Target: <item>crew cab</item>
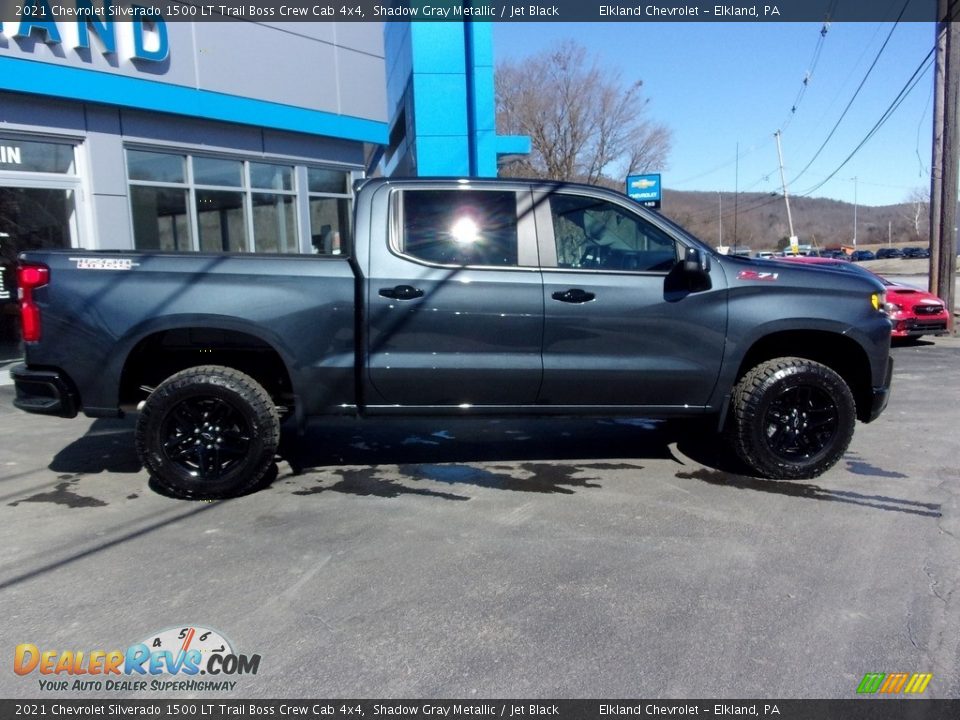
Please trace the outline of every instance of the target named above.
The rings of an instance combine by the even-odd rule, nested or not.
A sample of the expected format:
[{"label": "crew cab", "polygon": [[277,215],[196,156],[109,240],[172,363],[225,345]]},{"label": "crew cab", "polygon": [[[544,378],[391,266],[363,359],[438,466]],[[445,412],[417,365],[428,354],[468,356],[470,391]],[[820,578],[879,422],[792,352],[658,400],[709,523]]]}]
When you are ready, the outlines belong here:
[{"label": "crew cab", "polygon": [[349,413],[371,418],[383,415],[631,415],[652,418],[710,418],[752,473],[765,478],[812,478],[834,465],[848,446],[857,419],[870,423],[886,406],[892,370],[883,284],[873,279],[815,267],[785,266],[719,254],[665,218],[608,189],[571,184],[465,179],[374,179],[356,188],[352,242],[338,255],[33,251],[21,254],[19,273],[26,362],[13,370],[17,408],[59,416],[117,417],[137,411],[136,449],[145,467],[163,488],[182,497],[226,497],[253,489],[275,460],[281,426],[295,428],[314,415]]}]

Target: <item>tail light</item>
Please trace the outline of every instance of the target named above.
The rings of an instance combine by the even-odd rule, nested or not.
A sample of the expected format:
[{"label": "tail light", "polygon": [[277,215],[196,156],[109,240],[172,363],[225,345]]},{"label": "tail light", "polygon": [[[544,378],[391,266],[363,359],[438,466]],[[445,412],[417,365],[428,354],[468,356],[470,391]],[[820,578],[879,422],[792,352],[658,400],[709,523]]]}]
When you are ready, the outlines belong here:
[{"label": "tail light", "polygon": [[41,323],[40,310],[34,301],[33,294],[34,290],[45,285],[49,282],[49,269],[43,265],[20,264],[17,271],[23,341],[28,342],[34,342],[39,340],[41,335]]}]

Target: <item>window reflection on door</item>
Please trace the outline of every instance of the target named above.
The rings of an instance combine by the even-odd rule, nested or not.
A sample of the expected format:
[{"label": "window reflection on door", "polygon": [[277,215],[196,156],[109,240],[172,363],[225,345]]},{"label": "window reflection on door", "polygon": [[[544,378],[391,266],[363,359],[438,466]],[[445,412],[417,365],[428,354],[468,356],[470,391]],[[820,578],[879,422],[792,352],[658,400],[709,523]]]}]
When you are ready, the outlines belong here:
[{"label": "window reflection on door", "polygon": [[15,269],[17,254],[27,250],[71,247],[71,229],[75,208],[74,191],[65,189],[0,187],[0,270],[2,277],[0,284],[0,362],[17,357],[21,354],[19,347],[20,338]]}]

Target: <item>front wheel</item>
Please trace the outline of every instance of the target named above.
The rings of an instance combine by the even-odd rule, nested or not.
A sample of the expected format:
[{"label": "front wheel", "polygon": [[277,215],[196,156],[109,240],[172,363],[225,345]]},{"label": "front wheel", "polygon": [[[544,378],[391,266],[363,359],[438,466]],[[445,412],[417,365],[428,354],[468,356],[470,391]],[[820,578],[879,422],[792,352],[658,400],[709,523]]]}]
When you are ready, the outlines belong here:
[{"label": "front wheel", "polygon": [[251,489],[261,480],[273,461],[279,438],[279,417],[274,403],[262,386],[246,374],[230,368],[218,366],[201,366],[187,369],[173,375],[158,386],[144,402],[136,427],[135,442],[139,458],[161,488],[177,497],[207,499],[236,496]]},{"label": "front wheel", "polygon": [[834,465],[846,450],[852,438],[856,417],[855,403],[851,391],[843,379],[830,368],[811,360],[787,357],[764,362],[747,372],[734,389],[732,401],[732,433],[737,453],[741,460],[760,476],[773,479],[803,479],[816,477]]}]

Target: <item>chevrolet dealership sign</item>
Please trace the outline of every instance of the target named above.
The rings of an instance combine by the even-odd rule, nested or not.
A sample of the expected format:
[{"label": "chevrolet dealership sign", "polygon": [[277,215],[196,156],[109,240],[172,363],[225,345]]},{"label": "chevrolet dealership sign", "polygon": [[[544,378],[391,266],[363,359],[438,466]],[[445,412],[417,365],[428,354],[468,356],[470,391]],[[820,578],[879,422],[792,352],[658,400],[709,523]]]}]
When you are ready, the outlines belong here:
[{"label": "chevrolet dealership sign", "polygon": [[657,209],[661,207],[661,174],[648,174],[646,175],[634,175],[626,177],[626,194],[632,199],[642,204],[646,207]]}]

